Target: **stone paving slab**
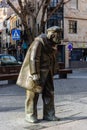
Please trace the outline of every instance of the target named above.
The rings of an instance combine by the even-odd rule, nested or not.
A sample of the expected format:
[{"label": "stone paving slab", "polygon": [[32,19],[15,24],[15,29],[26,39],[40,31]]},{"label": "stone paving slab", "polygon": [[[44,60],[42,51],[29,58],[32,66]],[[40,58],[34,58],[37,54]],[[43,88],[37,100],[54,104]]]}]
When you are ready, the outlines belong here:
[{"label": "stone paving slab", "polygon": [[[86,69],[83,73],[83,70],[79,70],[79,73],[76,69],[75,73],[69,76],[68,79],[61,79],[63,80],[57,79],[59,78],[54,79],[55,90],[55,106],[56,116],[57,116],[62,120],[60,121],[50,121],[52,122],[44,121],[42,119],[42,101],[40,96],[38,107],[38,117],[40,121],[39,123],[35,124],[25,122],[24,117],[25,119],[24,107],[25,95],[25,91],[15,85],[11,85],[3,86],[5,85],[0,86],[0,130],[87,130],[87,80],[84,76],[87,76],[87,74]],[[75,77],[76,75],[77,77],[77,78]]]},{"label": "stone paving slab", "polygon": [[40,130],[87,130],[87,120],[81,120],[79,121],[69,122],[69,123],[58,125],[48,128],[44,128]]},{"label": "stone paving slab", "polygon": [[[83,108],[82,103],[77,103],[68,101],[66,102],[61,102],[57,104],[56,102],[56,115],[62,120],[58,122],[59,121],[52,121],[50,122],[46,121],[42,121],[42,106],[38,107],[39,117],[38,117],[40,121],[40,123],[36,124],[29,123],[25,122],[24,117],[25,117],[24,112],[24,108],[21,108],[20,111],[16,111],[16,109],[14,112],[12,111],[7,112],[7,113],[3,111],[0,115],[0,130],[19,130],[20,127],[20,130],[52,130],[50,129],[55,130],[80,130],[81,127],[81,130],[87,130],[87,106],[86,104]],[[84,128],[81,126],[78,124],[84,125]]]}]

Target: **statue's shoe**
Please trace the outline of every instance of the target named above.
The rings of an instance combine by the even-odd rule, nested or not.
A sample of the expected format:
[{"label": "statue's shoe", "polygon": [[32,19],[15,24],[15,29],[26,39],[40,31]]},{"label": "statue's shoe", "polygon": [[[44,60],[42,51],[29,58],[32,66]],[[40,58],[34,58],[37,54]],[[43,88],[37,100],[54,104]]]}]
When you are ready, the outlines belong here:
[{"label": "statue's shoe", "polygon": [[52,117],[43,117],[43,120],[52,121],[60,121],[60,119],[58,117],[54,116]]},{"label": "statue's shoe", "polygon": [[38,119],[34,117],[26,117],[25,120],[26,121],[30,123],[38,123]]}]

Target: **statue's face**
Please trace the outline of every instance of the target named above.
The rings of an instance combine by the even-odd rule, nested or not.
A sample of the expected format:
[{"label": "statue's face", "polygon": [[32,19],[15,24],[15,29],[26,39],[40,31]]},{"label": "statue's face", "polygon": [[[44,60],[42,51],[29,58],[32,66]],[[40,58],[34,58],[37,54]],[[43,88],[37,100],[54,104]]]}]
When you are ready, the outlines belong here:
[{"label": "statue's face", "polygon": [[60,44],[61,40],[61,33],[59,32],[54,32],[52,35],[52,41],[56,44]]}]

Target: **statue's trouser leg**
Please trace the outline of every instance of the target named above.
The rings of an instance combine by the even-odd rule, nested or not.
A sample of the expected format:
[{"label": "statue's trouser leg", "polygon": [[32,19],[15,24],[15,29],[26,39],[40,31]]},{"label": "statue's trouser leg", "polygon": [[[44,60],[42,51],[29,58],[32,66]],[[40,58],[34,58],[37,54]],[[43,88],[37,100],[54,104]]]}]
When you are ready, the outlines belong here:
[{"label": "statue's trouser leg", "polygon": [[37,119],[37,103],[39,95],[40,94],[37,94],[31,91],[27,90],[26,93],[26,98],[25,105],[25,109],[26,119],[30,121],[31,122],[35,122]]},{"label": "statue's trouser leg", "polygon": [[47,77],[46,83],[45,83],[42,95],[43,101],[43,118],[46,119],[44,118],[52,119],[55,115],[54,102],[54,88],[53,81],[50,71]]}]

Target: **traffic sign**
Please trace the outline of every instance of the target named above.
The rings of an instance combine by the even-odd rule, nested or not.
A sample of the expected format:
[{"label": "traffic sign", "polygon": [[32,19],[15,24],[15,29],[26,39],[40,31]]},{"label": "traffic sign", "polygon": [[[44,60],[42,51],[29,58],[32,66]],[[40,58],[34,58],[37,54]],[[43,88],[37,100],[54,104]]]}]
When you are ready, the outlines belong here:
[{"label": "traffic sign", "polygon": [[13,29],[12,32],[12,39],[15,40],[20,40],[20,30],[16,29]]},{"label": "traffic sign", "polygon": [[73,44],[72,43],[68,43],[68,49],[71,50],[73,49]]}]

